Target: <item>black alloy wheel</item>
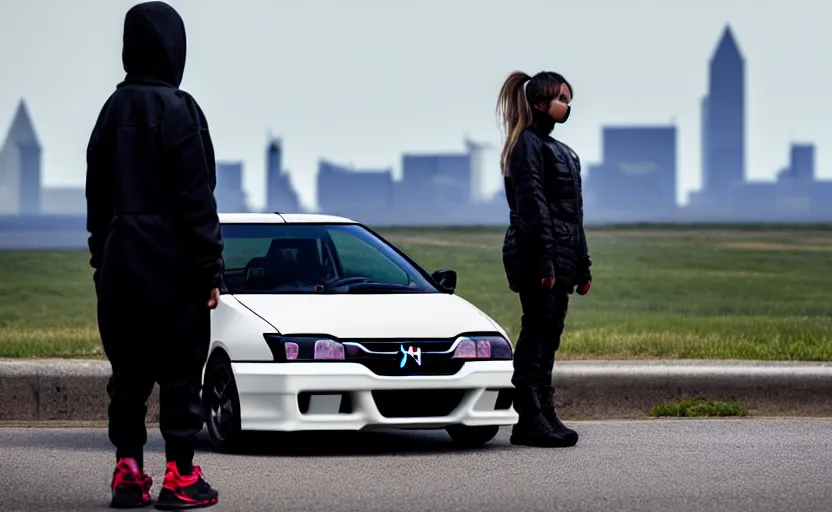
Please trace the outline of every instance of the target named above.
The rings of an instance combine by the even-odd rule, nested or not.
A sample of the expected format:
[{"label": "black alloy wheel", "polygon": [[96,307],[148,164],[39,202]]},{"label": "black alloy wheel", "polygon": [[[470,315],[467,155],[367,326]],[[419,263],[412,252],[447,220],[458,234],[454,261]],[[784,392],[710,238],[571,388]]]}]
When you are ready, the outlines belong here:
[{"label": "black alloy wheel", "polygon": [[213,360],[206,369],[202,395],[205,409],[208,434],[215,449],[220,452],[227,453],[233,453],[239,446],[241,434],[240,417],[240,404],[236,384],[230,362],[226,357],[220,357]]}]

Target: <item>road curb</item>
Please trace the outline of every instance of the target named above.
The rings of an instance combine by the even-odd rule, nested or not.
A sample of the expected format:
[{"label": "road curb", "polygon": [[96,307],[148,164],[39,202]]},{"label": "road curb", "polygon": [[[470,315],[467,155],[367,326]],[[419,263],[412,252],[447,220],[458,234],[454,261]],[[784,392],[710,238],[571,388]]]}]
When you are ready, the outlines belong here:
[{"label": "road curb", "polygon": [[[109,362],[94,360],[7,360],[0,360],[0,421],[95,421],[106,420],[109,399],[105,388],[111,373]],[[156,386],[148,404],[148,421],[158,421],[158,386]]]},{"label": "road curb", "polygon": [[682,361],[567,361],[555,363],[554,380],[556,399],[564,417],[576,419],[612,419],[645,417],[653,405],[671,402],[687,397],[727,401],[745,406],[754,415],[781,417],[827,417],[832,415],[832,363],[717,361],[686,360]]},{"label": "road curb", "polygon": [[[713,361],[681,361],[564,361],[556,363],[554,373],[557,400],[562,418],[578,420],[644,418],[653,405],[674,401],[686,396],[734,402],[746,407],[755,415],[779,417],[832,417],[832,363]],[[105,421],[108,400],[106,388],[111,366],[105,361],[75,360],[0,360],[0,421]],[[154,389],[148,408],[148,422],[158,422],[158,389]]]}]

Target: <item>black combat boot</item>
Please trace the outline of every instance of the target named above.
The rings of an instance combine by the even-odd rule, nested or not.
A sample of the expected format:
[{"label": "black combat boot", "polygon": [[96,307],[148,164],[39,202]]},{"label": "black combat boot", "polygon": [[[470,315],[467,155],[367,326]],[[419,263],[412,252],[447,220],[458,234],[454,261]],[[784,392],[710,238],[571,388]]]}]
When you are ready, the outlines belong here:
[{"label": "black combat boot", "polygon": [[567,427],[562,423],[557,413],[554,400],[554,386],[548,385],[536,390],[538,394],[542,409],[542,414],[551,427],[554,433],[570,443],[566,446],[574,446],[577,442],[579,438],[578,433],[574,430]]},{"label": "black combat boot", "polygon": [[577,441],[577,436],[565,436],[556,432],[548,422],[543,414],[539,394],[534,388],[524,387],[515,390],[514,406],[519,416],[519,422],[513,427],[510,439],[511,444],[538,447],[566,447],[573,446]]}]

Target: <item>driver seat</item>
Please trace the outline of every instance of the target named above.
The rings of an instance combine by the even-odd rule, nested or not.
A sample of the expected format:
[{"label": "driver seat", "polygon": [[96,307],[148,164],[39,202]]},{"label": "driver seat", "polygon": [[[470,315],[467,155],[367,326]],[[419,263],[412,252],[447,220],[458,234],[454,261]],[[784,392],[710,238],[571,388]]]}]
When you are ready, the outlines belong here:
[{"label": "driver seat", "polygon": [[[317,239],[290,238],[273,239],[266,257],[267,258],[278,255],[284,262],[284,271],[290,279],[306,284],[323,284],[326,280],[326,271],[321,262],[320,254],[317,243]],[[295,251],[295,258],[288,257],[283,251]]]}]

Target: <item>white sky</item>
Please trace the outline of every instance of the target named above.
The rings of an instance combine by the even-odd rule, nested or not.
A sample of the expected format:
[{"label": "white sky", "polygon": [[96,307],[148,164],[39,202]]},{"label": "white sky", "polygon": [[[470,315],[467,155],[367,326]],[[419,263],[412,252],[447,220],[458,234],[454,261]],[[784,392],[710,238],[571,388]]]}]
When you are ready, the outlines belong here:
[{"label": "white sky", "polygon": [[[730,22],[746,60],[748,175],[753,179],[770,179],[787,162],[789,141],[816,142],[819,176],[832,179],[832,29],[832,3],[815,0],[702,0],[694,3],[677,0],[414,0],[396,0],[171,0],[184,18],[188,32],[189,58],[182,87],[195,96],[208,116],[219,160],[244,160],[245,186],[255,207],[264,204],[265,137],[269,131],[284,138],[285,162],[305,204],[313,206],[318,158],[368,168],[399,167],[401,152],[461,151],[463,136],[500,143],[493,110],[504,75],[517,68],[530,73],[545,69],[564,73],[577,90],[571,118],[556,134],[580,153],[586,168],[600,158],[600,129],[603,124],[678,124],[679,199],[699,185],[699,102],[706,89],[707,63],[725,24]],[[26,99],[44,149],[44,181],[47,186],[83,185],[86,143],[100,106],[123,76],[120,57],[123,16],[134,0],[0,0],[0,131],[3,137],[20,97]]]}]

